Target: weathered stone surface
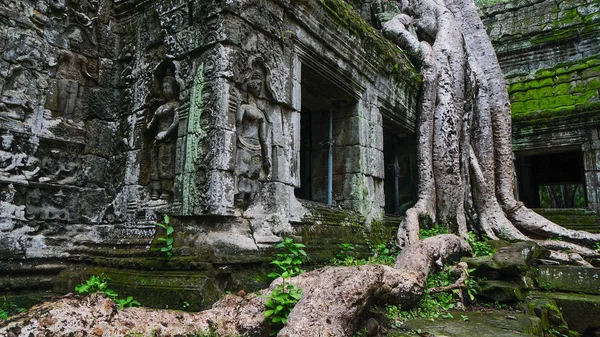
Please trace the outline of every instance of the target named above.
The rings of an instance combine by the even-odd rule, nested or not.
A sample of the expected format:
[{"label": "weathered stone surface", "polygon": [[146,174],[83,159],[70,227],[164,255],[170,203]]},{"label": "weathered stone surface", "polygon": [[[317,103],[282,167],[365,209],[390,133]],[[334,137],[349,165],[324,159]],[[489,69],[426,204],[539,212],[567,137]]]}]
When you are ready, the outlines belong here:
[{"label": "weathered stone surface", "polygon": [[569,335],[568,323],[563,318],[561,310],[555,301],[551,299],[542,297],[537,297],[534,295],[531,300],[528,300],[523,306],[527,314],[540,318],[543,331],[549,331],[552,329],[566,335]]},{"label": "weathered stone surface", "polygon": [[492,280],[485,280],[477,282],[480,288],[480,290],[477,295],[488,299],[495,302],[504,303],[513,303],[523,301],[526,295],[526,289],[524,289],[523,285],[512,282]]},{"label": "weathered stone surface", "polygon": [[[433,324],[431,320],[422,318],[409,320],[402,324],[401,331],[412,331],[419,330],[425,333],[438,336],[461,337],[467,337],[488,336],[492,337],[538,336],[542,334],[543,328],[539,318],[519,313],[498,310],[491,312],[452,312],[453,318],[446,319],[442,318],[437,318]],[[463,316],[469,319],[462,319]]]},{"label": "weathered stone surface", "polygon": [[539,266],[539,277],[538,282],[543,288],[558,291],[566,291],[591,294],[600,295],[600,268],[588,268],[572,266]]},{"label": "weathered stone surface", "polygon": [[535,294],[535,298],[547,298],[556,302],[561,311],[564,318],[568,323],[570,330],[574,330],[582,333],[586,328],[600,325],[600,296],[592,295],[557,292],[547,292],[542,294]]}]

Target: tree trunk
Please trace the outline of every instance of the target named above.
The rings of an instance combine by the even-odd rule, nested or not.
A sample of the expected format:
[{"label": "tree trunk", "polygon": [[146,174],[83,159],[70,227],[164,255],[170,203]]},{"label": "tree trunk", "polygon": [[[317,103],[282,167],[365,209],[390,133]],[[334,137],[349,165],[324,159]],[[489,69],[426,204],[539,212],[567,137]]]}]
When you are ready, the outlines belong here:
[{"label": "tree trunk", "polygon": [[398,245],[403,246],[418,240],[418,230],[424,218],[428,217],[463,237],[468,229],[492,238],[500,237],[521,240],[561,237],[572,244],[567,248],[547,243],[540,244],[556,249],[569,249],[585,256],[597,255],[594,251],[580,246],[591,247],[600,240],[600,234],[569,230],[555,224],[523,206],[514,196],[514,167],[511,140],[511,124],[510,103],[503,75],[490,40],[471,0],[403,0],[400,5],[402,13],[382,25],[384,35],[403,48],[408,49],[408,54],[416,64],[420,64],[423,83],[417,130],[417,158],[419,170],[419,193],[416,205],[409,209],[398,233]]}]

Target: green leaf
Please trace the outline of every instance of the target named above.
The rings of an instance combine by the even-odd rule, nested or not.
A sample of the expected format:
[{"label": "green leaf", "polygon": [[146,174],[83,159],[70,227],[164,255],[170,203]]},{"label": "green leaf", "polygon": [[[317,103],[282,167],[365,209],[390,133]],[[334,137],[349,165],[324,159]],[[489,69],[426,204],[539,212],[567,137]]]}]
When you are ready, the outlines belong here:
[{"label": "green leaf", "polygon": [[172,245],[174,240],[173,237],[168,237],[166,241],[167,245]]},{"label": "green leaf", "polygon": [[168,239],[164,237],[161,237],[157,238],[157,241],[164,242],[168,241],[166,240]]},{"label": "green leaf", "polygon": [[81,294],[82,293],[87,293],[89,290],[89,286],[86,284],[80,284],[75,287],[75,289],[76,291]]},{"label": "green leaf", "polygon": [[163,252],[167,252],[173,249],[171,248],[173,247],[162,247],[160,251]]},{"label": "green leaf", "polygon": [[265,317],[269,317],[269,316],[273,315],[274,311],[272,310],[268,310],[266,311],[265,311],[264,315]]},{"label": "green leaf", "polygon": [[166,235],[170,235],[174,232],[174,228],[170,226],[168,227],[167,227],[166,231]]},{"label": "green leaf", "polygon": [[165,224],[168,224],[170,221],[170,217],[168,215],[164,215],[164,220]]}]

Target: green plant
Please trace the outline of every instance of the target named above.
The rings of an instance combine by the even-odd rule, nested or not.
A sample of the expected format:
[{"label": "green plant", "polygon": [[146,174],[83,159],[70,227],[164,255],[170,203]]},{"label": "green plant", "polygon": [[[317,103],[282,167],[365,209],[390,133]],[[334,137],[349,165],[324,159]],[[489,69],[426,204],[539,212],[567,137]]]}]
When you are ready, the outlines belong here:
[{"label": "green plant", "polygon": [[272,323],[276,324],[281,323],[282,325],[286,324],[289,314],[295,305],[300,299],[302,295],[302,289],[294,287],[292,284],[287,283],[287,284],[278,285],[268,297],[268,300],[264,303],[267,308],[264,314],[266,318],[269,318]]},{"label": "green plant", "polygon": [[[426,290],[416,306],[408,311],[404,311],[395,306],[386,306],[386,312],[389,319],[398,323],[410,319],[418,317],[431,319],[440,318],[454,318],[448,311],[456,308],[459,300],[458,289],[454,289],[449,292],[430,293]],[[447,266],[439,272],[430,274],[427,280],[427,289],[439,287],[443,287],[451,285],[456,282],[456,275],[451,272],[451,267]],[[473,300],[477,286],[476,282],[469,277],[466,282],[466,291],[470,299]],[[472,269],[467,271],[472,272]]]},{"label": "green plant", "polygon": [[119,310],[128,307],[137,307],[141,306],[141,302],[135,301],[131,295],[126,298],[118,298],[118,294],[113,290],[108,287],[108,283],[111,279],[103,274],[98,275],[91,275],[85,283],[80,284],[75,287],[75,291],[79,294],[91,294],[99,292],[102,293],[116,303]]},{"label": "green plant", "polygon": [[11,316],[21,312],[25,310],[24,308],[21,308],[9,300],[7,300],[5,296],[3,296],[3,300],[1,305],[0,306],[0,320],[2,320],[6,319]]},{"label": "green plant", "polygon": [[600,242],[595,242],[594,247],[595,250],[599,252],[600,252]]},{"label": "green plant", "polygon": [[276,259],[270,262],[270,263],[278,266],[281,272],[271,273],[267,276],[273,278],[282,277],[284,280],[304,271],[299,269],[307,255],[303,248],[307,247],[303,244],[293,242],[293,238],[286,238],[274,247],[285,251],[276,255]]},{"label": "green plant", "polygon": [[165,253],[165,260],[169,260],[172,256],[173,243],[174,239],[172,235],[174,231],[173,227],[169,225],[170,221],[170,217],[168,215],[164,215],[163,219],[163,223],[157,221],[156,226],[165,229],[165,235],[157,238],[157,241],[164,243],[164,247],[161,247],[161,252]]},{"label": "green plant", "polygon": [[465,289],[470,301],[474,301],[474,297],[477,293],[477,289],[479,289],[479,285],[478,285],[476,280],[475,280],[469,275],[476,269],[474,268],[472,269],[467,269],[467,273],[468,277],[465,281],[466,287]]},{"label": "green plant", "polygon": [[448,229],[448,228],[441,226],[437,224],[432,224],[434,225],[429,228],[426,226],[421,227],[419,233],[419,238],[422,239],[442,234],[448,234],[450,233]]},{"label": "green plant", "polygon": [[265,305],[267,309],[264,314],[265,318],[270,321],[272,329],[272,334],[276,334],[287,321],[289,314],[302,295],[302,289],[295,287],[285,280],[291,277],[305,271],[300,268],[308,254],[302,249],[307,247],[300,243],[296,243],[290,238],[286,238],[274,248],[283,249],[283,252],[277,254],[275,259],[270,263],[279,267],[279,272],[270,273],[268,276],[272,278],[282,277],[282,283],[275,288],[270,294],[265,296],[266,300]]},{"label": "green plant", "polygon": [[483,235],[479,239],[476,234],[472,232],[467,232],[467,241],[470,245],[472,249],[475,256],[492,256],[494,253],[494,249],[489,245],[487,235]]},{"label": "green plant", "polygon": [[400,252],[396,246],[394,245],[379,244],[372,249],[371,254],[372,254],[368,261],[369,264],[379,264],[392,265],[395,261],[397,256]]},{"label": "green plant", "polygon": [[355,258],[355,253],[356,253],[354,245],[346,243],[342,243],[338,245],[340,249],[340,251],[336,256],[335,258],[342,260]]}]

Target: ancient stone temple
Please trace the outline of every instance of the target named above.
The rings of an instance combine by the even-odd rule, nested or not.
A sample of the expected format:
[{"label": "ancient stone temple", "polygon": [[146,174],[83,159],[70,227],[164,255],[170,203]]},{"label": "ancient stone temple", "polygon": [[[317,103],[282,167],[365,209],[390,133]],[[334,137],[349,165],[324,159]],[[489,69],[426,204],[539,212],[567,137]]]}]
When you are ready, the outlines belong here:
[{"label": "ancient stone temple", "polygon": [[[297,237],[310,247],[310,263],[317,265],[337,254],[337,243],[361,243],[363,247],[387,241],[397,229],[398,216],[414,203],[416,195],[415,122],[420,79],[404,53],[381,36],[379,19],[395,10],[388,1],[344,0],[0,0],[0,272],[0,293],[22,294],[38,300],[49,290],[64,294],[93,273],[110,275],[113,287],[139,299],[144,304],[181,308],[186,301],[193,310],[207,307],[226,291],[251,290],[264,286],[274,243],[287,236]],[[483,12],[509,82],[513,103],[515,147],[522,200],[534,204],[539,186],[565,184],[585,186],[588,205],[598,210],[598,101],[599,9],[593,0],[580,4],[526,0],[488,8]],[[174,228],[172,257],[166,260],[157,237],[164,234],[156,225],[167,214]],[[573,165],[557,178],[533,170],[554,158]],[[553,103],[534,103],[543,96]]]},{"label": "ancient stone temple", "polygon": [[[390,44],[349,5],[340,0],[308,1],[98,0],[17,1],[0,1],[0,132],[2,139],[0,185],[2,192],[0,215],[0,290],[68,292],[89,274],[106,272],[116,288],[128,288],[128,293],[151,293],[177,308],[186,299],[196,308],[206,307],[226,290],[264,283],[264,272],[251,274],[270,256],[271,245],[285,236],[300,236],[311,246],[314,263],[330,258],[338,243],[387,238],[393,228],[382,225],[386,212],[396,216],[414,200],[416,181],[414,127],[419,79],[402,52]],[[156,242],[156,223],[168,214],[176,231],[172,259],[166,261]],[[361,7],[368,16],[370,3]],[[154,303],[140,295],[147,305]]]},{"label": "ancient stone temple", "polygon": [[[513,117],[513,143],[516,159],[519,198],[528,206],[532,207],[589,208],[596,211],[600,210],[599,188],[600,168],[598,158],[600,147],[598,132],[600,125],[600,8],[597,1],[534,1],[524,0],[500,4],[486,8],[483,15],[489,35],[492,39],[508,83]],[[550,198],[544,206],[544,193]]]}]

